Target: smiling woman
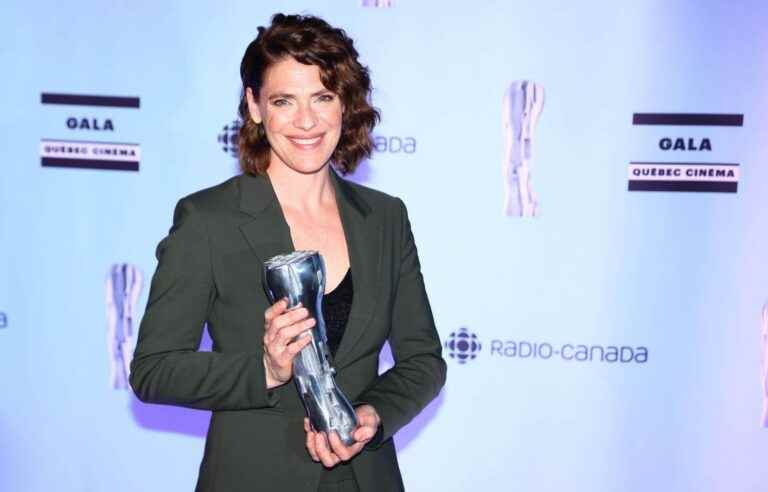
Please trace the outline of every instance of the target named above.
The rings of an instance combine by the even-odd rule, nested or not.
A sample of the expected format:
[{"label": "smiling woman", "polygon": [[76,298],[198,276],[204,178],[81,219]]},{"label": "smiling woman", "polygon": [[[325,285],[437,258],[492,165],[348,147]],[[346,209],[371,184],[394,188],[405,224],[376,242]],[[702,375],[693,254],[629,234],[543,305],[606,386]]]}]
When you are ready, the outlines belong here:
[{"label": "smiling woman", "polygon": [[[179,200],[170,232],[157,248],[158,263],[131,368],[131,385],[141,400],[213,410],[197,488],[201,491],[282,490],[290,491],[387,491],[403,489],[392,436],[412,419],[437,395],[444,383],[446,371],[405,206],[398,198],[346,181],[335,173],[348,174],[372,151],[371,131],[379,116],[370,104],[370,78],[347,34],[316,17],[276,15],[247,48],[241,66],[243,93],[239,109],[244,122],[239,141],[243,174]],[[262,264],[266,259],[295,250],[312,250],[321,253],[326,267],[326,291],[322,305],[329,347],[339,388],[352,400],[358,425],[352,433],[353,443],[345,446],[334,431],[329,436],[311,427],[292,381],[293,360],[312,338],[305,335],[316,323],[304,306],[289,310],[284,299],[270,305],[261,283]],[[388,341],[396,363],[388,372],[378,375],[379,352]],[[213,341],[213,352],[197,352],[205,323]]]},{"label": "smiling woman", "polygon": [[[372,150],[371,131],[379,119],[379,114],[369,103],[371,84],[368,70],[358,60],[358,54],[352,41],[343,30],[332,27],[322,20],[314,17],[277,15],[273,17],[272,25],[267,28],[260,27],[258,36],[247,48],[242,60],[240,71],[244,92],[238,109],[244,124],[240,134],[240,160],[243,171],[253,174],[264,172],[269,164],[273,142],[268,140],[267,129],[260,124],[266,117],[266,103],[270,102],[277,107],[289,105],[294,116],[311,118],[312,114],[307,114],[310,100],[316,103],[312,106],[326,114],[332,109],[336,117],[340,115],[334,111],[341,110],[343,133],[338,135],[338,143],[333,150],[333,163],[342,174],[353,172],[360,160],[370,156]],[[302,113],[297,113],[299,101],[304,103]],[[323,103],[330,103],[324,112]]]}]

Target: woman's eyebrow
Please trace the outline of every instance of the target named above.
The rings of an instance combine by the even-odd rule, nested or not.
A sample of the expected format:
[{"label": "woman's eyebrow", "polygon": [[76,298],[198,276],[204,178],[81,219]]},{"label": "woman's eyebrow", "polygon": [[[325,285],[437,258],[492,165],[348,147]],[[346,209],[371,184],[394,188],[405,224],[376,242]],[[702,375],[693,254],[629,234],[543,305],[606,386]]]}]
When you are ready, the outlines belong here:
[{"label": "woman's eyebrow", "polygon": [[[283,98],[296,98],[295,94],[287,92],[279,92],[268,95],[268,99]],[[311,94],[310,97],[315,97],[320,95],[329,94],[333,94],[333,92],[328,89],[324,88]]]},{"label": "woman's eyebrow", "polygon": [[269,94],[268,99],[283,98],[294,98],[295,96],[294,94],[283,92],[279,92],[277,93]]}]

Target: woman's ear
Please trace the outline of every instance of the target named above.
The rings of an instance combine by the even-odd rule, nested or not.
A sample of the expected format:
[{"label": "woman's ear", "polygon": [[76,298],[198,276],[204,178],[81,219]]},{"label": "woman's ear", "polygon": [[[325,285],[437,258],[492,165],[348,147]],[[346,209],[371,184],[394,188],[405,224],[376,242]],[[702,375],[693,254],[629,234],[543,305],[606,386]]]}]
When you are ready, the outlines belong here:
[{"label": "woman's ear", "polygon": [[258,124],[262,123],[263,119],[262,118],[261,112],[253,92],[251,88],[247,86],[246,91],[246,97],[249,113],[254,122]]}]

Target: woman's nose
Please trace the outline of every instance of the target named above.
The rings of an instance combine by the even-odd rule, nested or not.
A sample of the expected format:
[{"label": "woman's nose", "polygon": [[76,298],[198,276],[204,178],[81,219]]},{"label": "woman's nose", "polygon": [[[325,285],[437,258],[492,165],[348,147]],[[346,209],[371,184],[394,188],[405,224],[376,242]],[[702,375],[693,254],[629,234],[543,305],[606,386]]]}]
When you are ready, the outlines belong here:
[{"label": "woman's nose", "polygon": [[308,130],[312,128],[316,125],[317,121],[316,115],[311,105],[305,105],[301,104],[299,107],[295,116],[294,125],[298,128],[304,130]]}]

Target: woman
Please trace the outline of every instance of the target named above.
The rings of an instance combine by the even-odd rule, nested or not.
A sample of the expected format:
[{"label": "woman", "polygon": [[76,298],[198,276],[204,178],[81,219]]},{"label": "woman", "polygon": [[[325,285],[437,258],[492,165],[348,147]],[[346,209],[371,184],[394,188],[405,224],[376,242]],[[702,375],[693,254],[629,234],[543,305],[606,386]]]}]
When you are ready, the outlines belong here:
[{"label": "woman", "polygon": [[[392,437],[435,397],[444,383],[446,369],[420,271],[419,263],[405,208],[400,200],[337,177],[352,171],[372,150],[370,132],[379,116],[369,104],[370,80],[349,37],[316,17],[277,15],[247,48],[240,68],[244,91],[239,110],[244,122],[240,135],[242,175],[178,201],[170,234],[157,246],[158,263],[132,364],[131,383],[140,400],[213,410],[197,491],[281,490],[292,491],[339,490],[386,491],[403,489]],[[319,250],[326,262],[327,291],[323,301],[337,383],[354,404],[359,422],[353,446],[345,447],[335,433],[328,437],[309,428],[296,388],[290,383],[292,359],[308,341],[308,337],[293,338],[314,326],[305,309],[287,311],[283,300],[269,306],[260,281],[263,260],[296,249]],[[388,339],[397,364],[383,375],[377,375],[379,351]],[[213,352],[196,352],[205,322],[214,342]]]}]

